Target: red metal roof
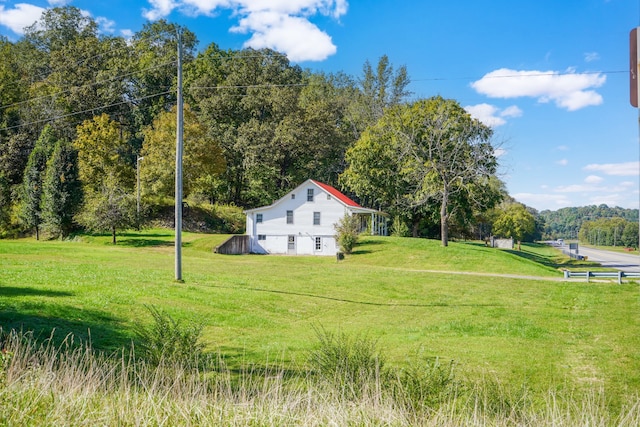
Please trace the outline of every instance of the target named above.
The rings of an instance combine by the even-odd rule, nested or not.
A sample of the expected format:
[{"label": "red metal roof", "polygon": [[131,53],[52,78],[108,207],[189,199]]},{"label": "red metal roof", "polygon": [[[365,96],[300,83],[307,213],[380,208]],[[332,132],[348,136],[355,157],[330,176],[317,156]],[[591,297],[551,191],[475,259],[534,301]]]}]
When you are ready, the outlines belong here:
[{"label": "red metal roof", "polygon": [[358,208],[363,208],[360,205],[330,185],[326,184],[314,180],[310,180],[314,183],[342,202],[348,206]]}]

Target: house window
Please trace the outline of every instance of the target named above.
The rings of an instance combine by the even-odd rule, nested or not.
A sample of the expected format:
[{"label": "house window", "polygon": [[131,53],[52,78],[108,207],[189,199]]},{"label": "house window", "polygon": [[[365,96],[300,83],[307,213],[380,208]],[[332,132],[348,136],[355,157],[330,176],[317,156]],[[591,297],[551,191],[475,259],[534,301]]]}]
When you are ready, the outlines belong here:
[{"label": "house window", "polygon": [[314,200],[314,189],[308,189],[307,192],[307,201],[309,202],[313,202]]},{"label": "house window", "polygon": [[315,250],[317,251],[321,251],[322,249],[322,238],[320,237],[315,237]]},{"label": "house window", "polygon": [[291,199],[294,200],[295,198],[295,194],[291,194]]},{"label": "house window", "polygon": [[320,225],[320,212],[313,212],[313,225]]},{"label": "house window", "polygon": [[259,234],[258,237],[259,242],[261,240],[266,240],[266,235],[263,235]]},{"label": "house window", "polygon": [[291,210],[287,210],[286,215],[286,223],[289,224],[293,224],[293,211]]},{"label": "house window", "polygon": [[256,223],[262,223],[263,221],[263,214],[259,213],[260,214],[256,214]]},{"label": "house window", "polygon": [[327,194],[327,200],[331,200],[331,195],[329,194]]}]

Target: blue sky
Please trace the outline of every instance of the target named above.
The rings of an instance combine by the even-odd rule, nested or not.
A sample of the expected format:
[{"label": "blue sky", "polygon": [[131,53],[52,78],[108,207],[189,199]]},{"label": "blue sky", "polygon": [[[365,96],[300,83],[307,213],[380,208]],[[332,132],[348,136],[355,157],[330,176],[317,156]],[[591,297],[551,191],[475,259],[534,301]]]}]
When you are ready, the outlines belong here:
[{"label": "blue sky", "polygon": [[640,0],[411,0],[0,0],[0,34],[17,41],[23,28],[36,20],[44,8],[70,4],[83,10],[99,22],[104,33],[126,36],[141,29],[145,21],[163,18],[187,26],[199,38],[202,48],[214,41],[222,48],[267,47],[286,53],[291,60],[307,68],[329,72],[342,71],[358,77],[366,60],[373,64],[386,53],[394,66],[406,65],[412,81],[410,88],[415,99],[437,95],[457,100],[470,113],[493,127],[501,166],[500,174],[513,198],[539,210],[606,203],[611,206],[639,208],[639,132],[638,111],[629,104],[629,31],[640,24]]}]

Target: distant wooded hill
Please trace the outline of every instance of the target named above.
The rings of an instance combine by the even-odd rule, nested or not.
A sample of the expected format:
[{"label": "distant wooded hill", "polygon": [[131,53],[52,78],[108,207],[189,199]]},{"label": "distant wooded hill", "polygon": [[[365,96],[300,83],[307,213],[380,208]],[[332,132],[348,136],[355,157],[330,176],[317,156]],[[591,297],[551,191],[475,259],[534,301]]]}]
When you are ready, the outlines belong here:
[{"label": "distant wooded hill", "polygon": [[628,209],[617,207],[610,207],[604,204],[579,207],[569,207],[560,209],[556,211],[545,210],[538,213],[544,220],[545,224],[543,234],[543,239],[555,239],[559,238],[568,239],[577,239],[582,224],[586,221],[593,221],[604,218],[622,218],[628,221],[634,222],[638,222],[639,216],[638,209]]}]

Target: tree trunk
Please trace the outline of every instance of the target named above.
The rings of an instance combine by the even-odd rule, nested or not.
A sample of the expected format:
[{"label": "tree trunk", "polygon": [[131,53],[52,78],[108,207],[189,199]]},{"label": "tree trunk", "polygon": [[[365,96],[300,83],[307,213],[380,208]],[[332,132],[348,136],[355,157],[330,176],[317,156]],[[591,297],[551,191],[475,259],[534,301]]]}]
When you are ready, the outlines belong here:
[{"label": "tree trunk", "polygon": [[39,227],[37,224],[35,227],[35,235],[37,242],[39,239]]},{"label": "tree trunk", "polygon": [[116,226],[112,227],[112,244],[115,245],[116,245],[116,227],[114,227]]},{"label": "tree trunk", "polygon": [[448,245],[448,223],[447,202],[446,197],[443,196],[443,200],[442,200],[440,213],[441,217],[441,238],[442,246],[447,247]]},{"label": "tree trunk", "polygon": [[418,219],[414,219],[412,222],[412,236],[413,238],[417,238],[418,237],[418,233],[420,220]]}]

